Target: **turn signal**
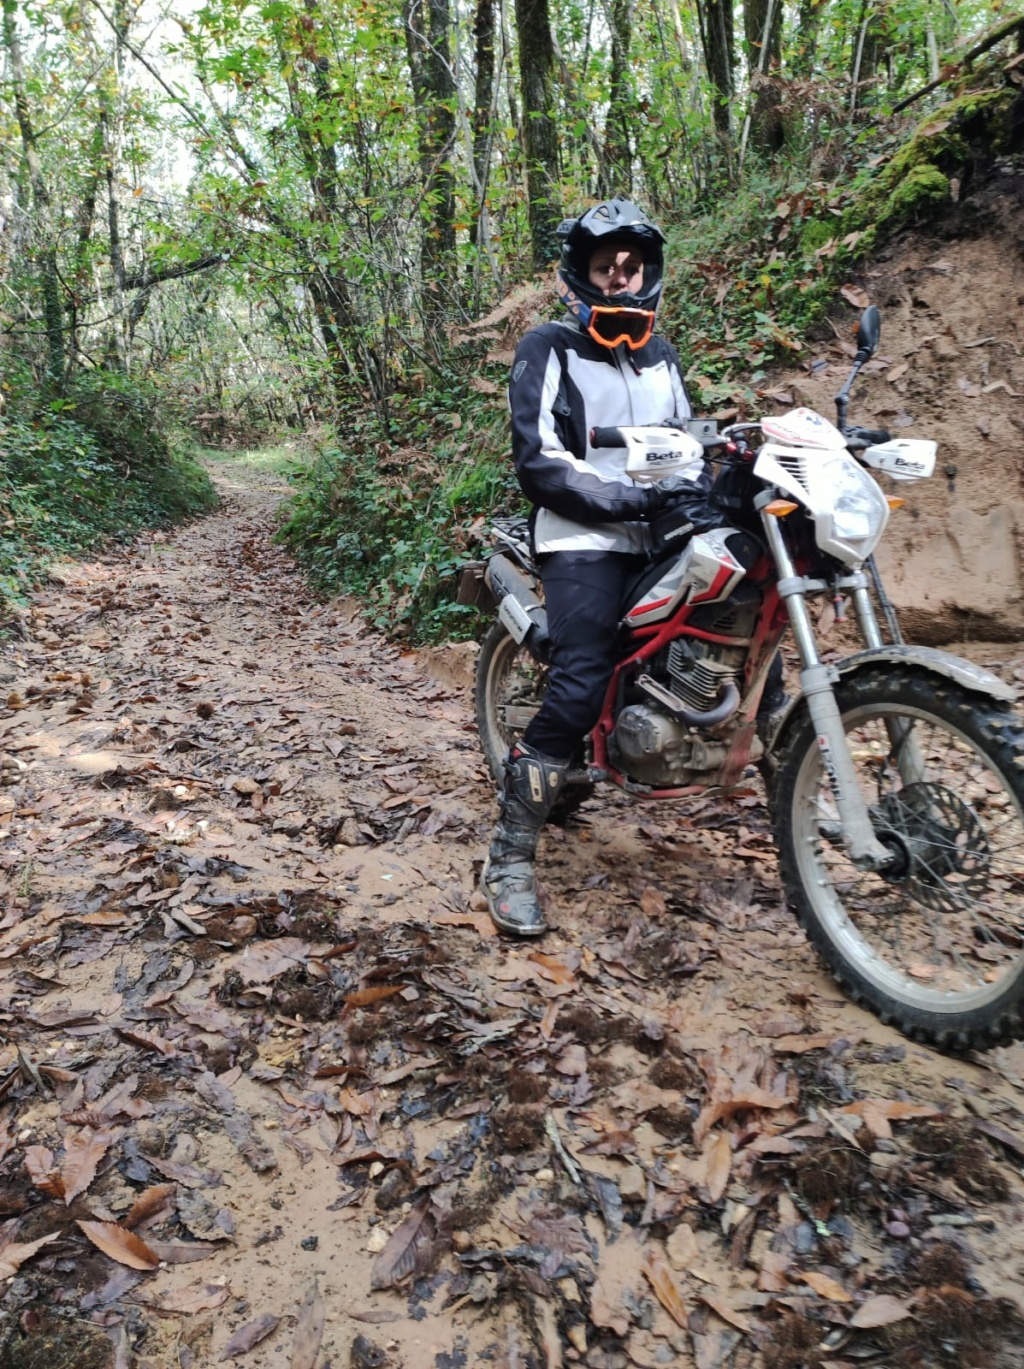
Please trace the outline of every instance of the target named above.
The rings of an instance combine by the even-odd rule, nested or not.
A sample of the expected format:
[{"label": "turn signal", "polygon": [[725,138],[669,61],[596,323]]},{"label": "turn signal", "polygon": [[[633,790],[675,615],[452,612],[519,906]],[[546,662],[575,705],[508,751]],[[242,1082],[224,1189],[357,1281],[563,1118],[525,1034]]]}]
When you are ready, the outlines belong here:
[{"label": "turn signal", "polygon": [[904,506],[906,501],[904,499],[897,497],[887,497],[887,502],[890,509],[895,510]]},{"label": "turn signal", "polygon": [[795,511],[799,508],[799,504],[781,499],[776,499],[765,506],[764,511],[770,515],[776,517],[784,517]]}]

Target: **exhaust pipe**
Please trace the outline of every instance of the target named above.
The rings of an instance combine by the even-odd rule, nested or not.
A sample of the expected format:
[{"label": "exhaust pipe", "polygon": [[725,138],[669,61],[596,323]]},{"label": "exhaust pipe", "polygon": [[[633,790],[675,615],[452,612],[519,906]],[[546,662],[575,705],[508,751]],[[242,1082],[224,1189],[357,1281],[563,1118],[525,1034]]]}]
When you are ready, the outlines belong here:
[{"label": "exhaust pipe", "polygon": [[550,646],[546,609],[534,589],[529,577],[505,555],[497,553],[489,558],[485,572],[485,580],[498,605],[498,617],[512,637],[519,643],[524,643],[532,655],[542,663],[548,663]]}]

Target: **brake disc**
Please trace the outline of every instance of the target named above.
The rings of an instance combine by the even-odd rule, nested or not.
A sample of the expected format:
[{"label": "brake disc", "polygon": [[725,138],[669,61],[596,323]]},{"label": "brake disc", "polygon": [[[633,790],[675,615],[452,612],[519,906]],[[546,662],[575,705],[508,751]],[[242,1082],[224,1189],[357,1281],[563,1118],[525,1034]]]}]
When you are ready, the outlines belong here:
[{"label": "brake disc", "polygon": [[886,796],[869,811],[878,839],[894,851],[894,863],[882,873],[887,880],[905,885],[918,902],[939,911],[952,912],[962,907],[965,900],[977,900],[989,886],[991,859],[987,834],[976,812],[948,787],[937,783],[925,782],[908,785]]}]

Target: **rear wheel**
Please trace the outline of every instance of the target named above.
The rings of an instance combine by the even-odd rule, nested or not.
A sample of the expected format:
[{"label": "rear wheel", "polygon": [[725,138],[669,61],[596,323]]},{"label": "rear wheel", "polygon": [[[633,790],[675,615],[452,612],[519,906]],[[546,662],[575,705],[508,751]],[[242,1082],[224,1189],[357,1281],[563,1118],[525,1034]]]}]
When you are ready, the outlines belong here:
[{"label": "rear wheel", "polygon": [[[1011,711],[926,673],[888,668],[864,671],[836,688],[855,769],[879,840],[893,851],[893,862],[882,874],[860,870],[851,862],[839,834],[838,815],[810,718],[794,728],[779,760],[773,817],[786,891],[816,948],[851,995],[911,1036],[948,1048],[984,1047],[1021,1035],[1024,1012],[1024,729]],[[913,753],[917,768],[901,775],[898,758]]]},{"label": "rear wheel", "polygon": [[[547,687],[547,669],[507,632],[501,622],[494,622],[482,641],[476,667],[475,686],[475,713],[482,749],[492,776],[499,787],[504,783],[504,761],[512,745],[519,740],[540,707]],[[584,781],[567,783],[548,818],[556,825],[566,820],[593,792],[593,783]]]}]

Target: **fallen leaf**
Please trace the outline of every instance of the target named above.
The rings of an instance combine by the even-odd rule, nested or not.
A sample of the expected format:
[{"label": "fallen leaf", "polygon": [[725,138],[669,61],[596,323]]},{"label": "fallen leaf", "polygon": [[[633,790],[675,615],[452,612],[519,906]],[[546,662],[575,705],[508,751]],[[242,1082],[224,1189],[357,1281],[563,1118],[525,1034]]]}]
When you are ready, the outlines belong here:
[{"label": "fallen leaf", "polygon": [[286,936],[246,946],[241,953],[229,961],[229,968],[236,970],[245,984],[265,983],[281,974],[305,964],[311,948],[309,944],[299,938]]},{"label": "fallen leaf", "polygon": [[867,307],[870,303],[870,297],[863,288],[852,284],[847,284],[840,288],[840,295],[855,307],[862,309]]},{"label": "fallen leaf", "polygon": [[53,1153],[47,1148],[39,1145],[32,1145],[25,1148],[24,1157],[25,1168],[33,1185],[52,1196],[64,1197],[64,1183],[60,1175],[56,1172]]},{"label": "fallen leaf", "polygon": [[346,995],[344,1001],[348,1007],[362,1007],[371,1005],[401,993],[405,985],[376,985],[363,988]]},{"label": "fallen leaf", "polygon": [[113,1142],[113,1133],[105,1130],[84,1129],[75,1132],[69,1131],[65,1137],[65,1155],[61,1175],[64,1188],[64,1202],[69,1205],[75,1197],[86,1191],[95,1177],[97,1168]]},{"label": "fallen leaf", "polygon": [[693,1230],[687,1223],[681,1222],[671,1233],[666,1242],[666,1251],[670,1262],[674,1269],[684,1272],[694,1265],[699,1257],[699,1250]]},{"label": "fallen leaf", "polygon": [[395,1286],[410,1275],[425,1273],[431,1266],[436,1256],[450,1244],[451,1230],[451,1212],[447,1197],[441,1190],[449,1186],[443,1185],[435,1192],[420,1199],[408,1215],[392,1234],[374,1265],[371,1277],[371,1290]]},{"label": "fallen leaf", "polygon": [[647,917],[655,918],[664,916],[667,911],[667,901],[665,895],[660,891],[649,885],[643,892],[640,898],[640,908]]},{"label": "fallen leaf", "polygon": [[875,1117],[883,1117],[891,1121],[942,1116],[941,1110],[932,1106],[895,1100],[866,1099],[858,1101],[833,1110],[840,1115],[854,1115],[863,1117],[867,1113]]},{"label": "fallen leaf", "polygon": [[720,1317],[729,1324],[743,1332],[749,1332],[750,1326],[748,1320],[740,1313],[716,1295],[704,1289],[699,1292],[698,1297]]},{"label": "fallen leaf", "polygon": [[231,1295],[231,1289],[224,1283],[207,1283],[200,1281],[179,1290],[165,1292],[153,1299],[139,1298],[136,1294],[136,1299],[158,1312],[176,1315],[192,1315],[202,1311],[212,1310],[223,1305]]},{"label": "fallen leaf", "polygon": [[910,362],[903,362],[889,369],[886,378],[891,383],[899,379],[909,370]]},{"label": "fallen leaf", "polygon": [[308,1288],[298,1314],[289,1369],[314,1369],[323,1335],[325,1316],[325,1306],[315,1276]]},{"label": "fallen leaf", "polygon": [[836,1302],[852,1302],[852,1297],[840,1283],[827,1275],[816,1271],[802,1271],[796,1277],[802,1280],[816,1293],[821,1297]]},{"label": "fallen leaf", "polygon": [[35,1254],[44,1246],[57,1239],[61,1233],[54,1232],[31,1242],[23,1243],[10,1242],[0,1250],[0,1279],[6,1279],[11,1277],[16,1273],[20,1266]]},{"label": "fallen leaf", "polygon": [[115,1223],[79,1220],[76,1224],[96,1247],[113,1259],[131,1268],[143,1270],[152,1270],[158,1268],[159,1260],[154,1252],[134,1233]]},{"label": "fallen leaf", "polygon": [[219,1358],[220,1363],[246,1353],[270,1335],[280,1323],[280,1317],[270,1313],[264,1313],[243,1325],[234,1332],[227,1342]]},{"label": "fallen leaf", "polygon": [[681,1328],[688,1329],[687,1312],[680,1291],[666,1262],[653,1250],[653,1249],[648,1252],[647,1257],[642,1267],[644,1275],[650,1283],[660,1303]]},{"label": "fallen leaf", "polygon": [[728,1185],[732,1163],[732,1152],[728,1133],[722,1132],[716,1136],[707,1153],[706,1185],[711,1202],[716,1203],[721,1199]]},{"label": "fallen leaf", "polygon": [[881,1294],[869,1298],[857,1310],[850,1319],[849,1326],[859,1329],[872,1329],[890,1325],[910,1317],[911,1310],[908,1304],[891,1295]]},{"label": "fallen leaf", "polygon": [[176,1185],[171,1182],[150,1186],[140,1194],[121,1223],[124,1227],[133,1228],[159,1211],[176,1192]]}]

